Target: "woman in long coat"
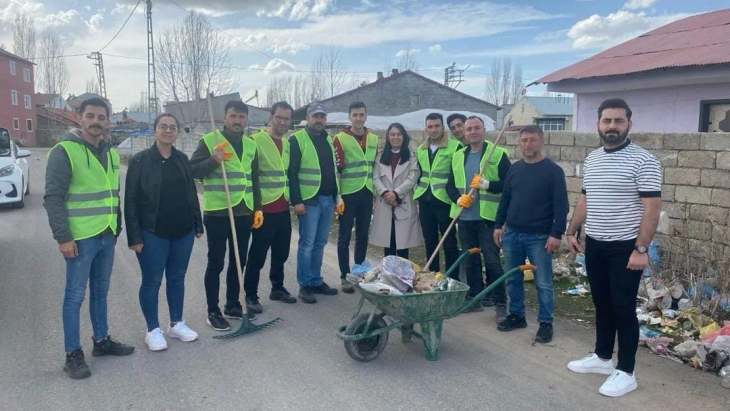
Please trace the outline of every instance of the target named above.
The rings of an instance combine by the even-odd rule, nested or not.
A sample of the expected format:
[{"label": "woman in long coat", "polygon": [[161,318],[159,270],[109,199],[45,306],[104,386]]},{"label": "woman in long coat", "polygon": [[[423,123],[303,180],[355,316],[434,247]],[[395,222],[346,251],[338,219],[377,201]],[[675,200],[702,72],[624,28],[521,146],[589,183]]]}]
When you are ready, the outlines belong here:
[{"label": "woman in long coat", "polygon": [[384,247],[384,255],[397,255],[404,258],[408,258],[408,249],[423,244],[423,240],[416,203],[413,199],[414,189],[419,176],[419,170],[415,152],[409,147],[410,139],[404,127],[399,123],[393,123],[387,129],[385,146],[374,166],[373,173],[373,182],[376,193],[376,201],[370,237],[370,244]]}]

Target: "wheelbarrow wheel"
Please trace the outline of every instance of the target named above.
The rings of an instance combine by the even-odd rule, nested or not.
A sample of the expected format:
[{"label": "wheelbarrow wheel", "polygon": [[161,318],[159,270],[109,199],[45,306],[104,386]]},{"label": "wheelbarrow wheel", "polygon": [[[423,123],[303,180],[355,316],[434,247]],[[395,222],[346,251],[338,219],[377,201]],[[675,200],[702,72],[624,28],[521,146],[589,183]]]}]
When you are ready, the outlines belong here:
[{"label": "wheelbarrow wheel", "polygon": [[[388,340],[388,332],[375,336],[353,341],[344,341],[346,351],[351,358],[361,362],[368,362],[376,359],[386,347]],[[369,315],[370,314],[364,313],[352,320],[345,330],[345,334],[350,335],[360,334],[364,331]],[[369,332],[388,326],[382,316],[375,316],[370,327]]]}]

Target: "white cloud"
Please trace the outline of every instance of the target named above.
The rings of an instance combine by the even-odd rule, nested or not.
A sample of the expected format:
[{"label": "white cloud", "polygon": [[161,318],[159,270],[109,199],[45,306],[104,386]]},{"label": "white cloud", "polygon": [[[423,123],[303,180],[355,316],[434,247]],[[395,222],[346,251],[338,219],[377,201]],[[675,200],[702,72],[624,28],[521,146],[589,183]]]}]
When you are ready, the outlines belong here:
[{"label": "white cloud", "polygon": [[687,16],[687,14],[676,14],[652,16],[648,15],[644,12],[634,12],[626,10],[621,10],[604,17],[596,14],[578,22],[571,27],[566,35],[572,40],[572,44],[576,49],[599,48],[607,48],[638,36],[646,32]]},{"label": "white cloud", "polygon": [[267,38],[266,34],[260,33],[256,34],[251,34],[246,37],[244,41],[246,44],[253,45],[259,44],[265,40],[267,39]]},{"label": "white cloud", "polygon": [[374,2],[370,0],[361,0],[361,4],[366,7],[368,8],[372,8],[376,6]]},{"label": "white cloud", "polygon": [[292,71],[296,70],[296,66],[294,64],[283,59],[276,58],[269,61],[263,69],[260,64],[254,64],[249,66],[248,68],[254,70],[262,70],[266,72],[285,71]]},{"label": "white cloud", "polygon": [[101,12],[96,14],[92,15],[89,20],[89,23],[92,27],[97,28],[100,26],[104,18],[104,16]]},{"label": "white cloud", "polygon": [[442,46],[439,44],[434,44],[429,47],[429,52],[434,53],[438,53],[442,51]]},{"label": "white cloud", "polygon": [[407,56],[416,54],[420,52],[420,49],[402,49],[404,50],[399,50],[395,55],[396,58],[399,58]]},{"label": "white cloud", "polygon": [[0,9],[0,21],[4,23],[12,23],[17,13],[25,13],[33,17],[39,16],[43,12],[44,6],[42,3],[36,3],[32,1],[25,1],[15,0],[9,2],[5,7]]},{"label": "white cloud", "polygon": [[[296,21],[308,18],[315,18],[324,15],[326,11],[332,7],[332,0],[287,0],[282,3],[277,5],[278,1],[269,2],[268,9],[262,8],[256,13],[260,16],[264,15],[268,17],[286,17],[290,20]],[[277,7],[271,7],[275,5]]]},{"label": "white cloud", "polygon": [[624,9],[631,10],[636,10],[645,9],[650,7],[660,0],[628,0],[623,6]]},{"label": "white cloud", "polygon": [[271,46],[269,50],[276,54],[287,53],[295,56],[298,52],[303,51],[309,50],[311,47],[307,44],[297,42],[290,39],[286,43],[282,44],[277,43]]}]

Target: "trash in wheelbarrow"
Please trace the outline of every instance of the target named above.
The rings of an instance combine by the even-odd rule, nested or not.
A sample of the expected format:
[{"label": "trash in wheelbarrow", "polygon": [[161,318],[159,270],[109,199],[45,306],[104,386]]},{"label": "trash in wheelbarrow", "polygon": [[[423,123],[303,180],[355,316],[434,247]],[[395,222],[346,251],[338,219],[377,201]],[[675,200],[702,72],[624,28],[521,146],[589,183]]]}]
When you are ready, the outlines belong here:
[{"label": "trash in wheelbarrow", "polygon": [[353,276],[347,276],[351,281],[359,284],[364,290],[385,295],[401,295],[407,293],[420,293],[451,290],[453,286],[453,280],[446,278],[440,273],[421,273],[418,265],[406,259],[395,256],[385,256],[380,264],[357,278]]}]

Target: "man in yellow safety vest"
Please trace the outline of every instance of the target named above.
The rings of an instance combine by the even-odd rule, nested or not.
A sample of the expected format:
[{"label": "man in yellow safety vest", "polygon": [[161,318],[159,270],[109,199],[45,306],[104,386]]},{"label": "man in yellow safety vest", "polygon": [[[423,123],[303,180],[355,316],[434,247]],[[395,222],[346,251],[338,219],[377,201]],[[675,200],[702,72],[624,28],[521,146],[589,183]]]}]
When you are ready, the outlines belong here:
[{"label": "man in yellow safety vest", "polygon": [[112,339],[108,332],[107,317],[107,298],[114,259],[114,249],[121,227],[119,188],[119,155],[103,138],[103,133],[109,126],[109,109],[105,101],[99,98],[93,98],[81,102],[81,130],[75,129],[66,133],[61,141],[49,152],[46,173],[46,188],[44,203],[53,235],[66,262],[66,285],[62,312],[66,361],[64,369],[72,379],[88,378],[91,374],[85,360],[80,341],[80,311],[88,284],[90,289],[89,296],[89,307],[93,332],[93,356],[109,355],[122,356],[131,354],[135,348],[120,343]]}]

